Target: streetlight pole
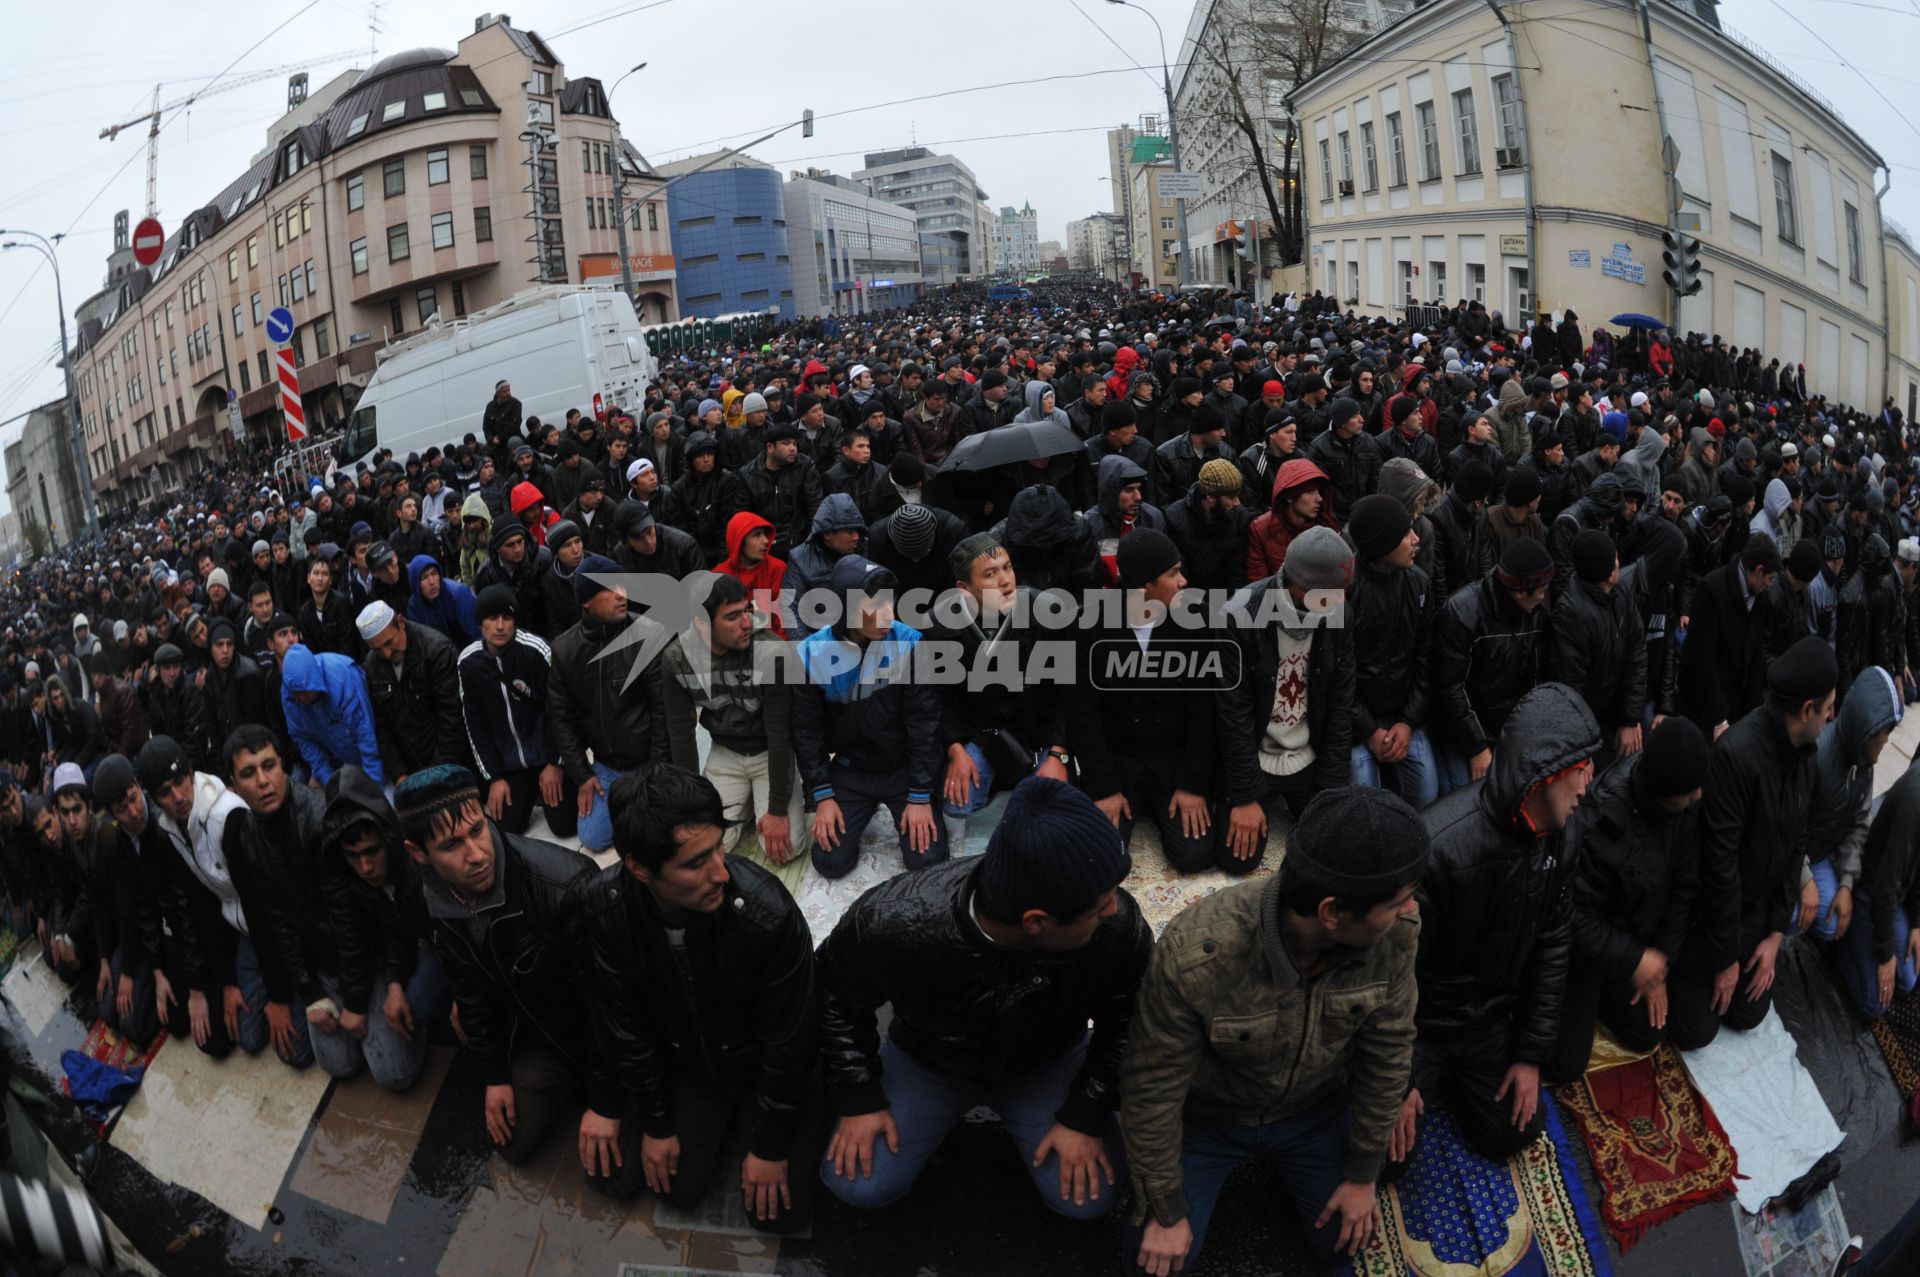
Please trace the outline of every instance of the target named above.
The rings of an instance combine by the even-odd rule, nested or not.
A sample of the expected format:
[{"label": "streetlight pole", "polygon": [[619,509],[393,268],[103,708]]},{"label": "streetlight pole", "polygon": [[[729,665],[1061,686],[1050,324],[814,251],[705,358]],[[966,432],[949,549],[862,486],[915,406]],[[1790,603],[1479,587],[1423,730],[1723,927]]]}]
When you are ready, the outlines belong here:
[{"label": "streetlight pole", "polygon": [[[1108,0],[1108,3],[1134,8],[1149,17],[1155,26],[1162,54],[1163,88],[1167,111],[1169,137],[1175,171],[1184,173],[1175,104],[1164,40],[1164,33],[1156,17],[1148,10],[1131,0]],[[1181,251],[1176,260],[1177,283],[1182,286],[1189,282],[1187,209],[1185,197],[1176,200],[1177,226]]]},{"label": "streetlight pole", "polygon": [[[99,514],[87,466],[78,412],[77,397],[72,370],[60,269],[53,247],[64,237],[64,233],[48,238],[26,230],[0,228],[0,235],[25,235],[39,244],[21,246],[37,247],[52,265],[55,279],[63,370],[68,411],[69,443],[86,518],[89,540],[100,537]],[[17,246],[9,242],[5,247]]]},{"label": "streetlight pole", "polygon": [[[638,312],[638,304],[635,295],[628,240],[626,208],[624,199],[626,184],[620,149],[616,146],[614,159],[615,167],[615,216],[621,265],[622,290]],[[649,62],[643,61],[618,78],[607,92],[608,109],[611,113],[613,93],[625,79],[646,67]]]}]

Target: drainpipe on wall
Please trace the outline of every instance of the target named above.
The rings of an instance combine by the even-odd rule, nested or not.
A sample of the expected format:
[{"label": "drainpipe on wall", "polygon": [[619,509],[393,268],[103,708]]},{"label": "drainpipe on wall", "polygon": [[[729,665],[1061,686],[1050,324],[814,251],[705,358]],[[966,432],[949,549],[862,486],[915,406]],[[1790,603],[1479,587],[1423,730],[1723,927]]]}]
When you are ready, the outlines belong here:
[{"label": "drainpipe on wall", "polygon": [[[1663,169],[1666,144],[1670,136],[1661,88],[1659,82],[1651,30],[1650,10],[1646,0],[1638,0],[1644,46],[1650,74],[1661,148]],[[1677,174],[1662,173],[1666,180],[1666,188],[1662,195],[1667,206],[1666,221],[1669,230],[1679,231],[1679,201],[1677,195]],[[1669,298],[1671,332],[1677,334],[1679,330],[1682,295],[1670,289]]]},{"label": "drainpipe on wall", "polygon": [[1879,221],[1879,232],[1875,240],[1879,247],[1878,252],[1882,290],[1883,350],[1883,372],[1881,395],[1883,401],[1893,395],[1891,303],[1885,236],[1883,198],[1890,189],[1891,179],[1890,169],[1883,161],[1881,168],[1884,175],[1881,184],[1875,193],[1876,205],[1876,216]]},{"label": "drainpipe on wall", "polygon": [[[1485,0],[1503,28],[1510,66],[1513,74],[1516,98],[1521,114],[1521,135],[1523,158],[1522,173],[1525,210],[1527,276],[1535,315],[1539,313],[1540,289],[1541,282],[1537,269],[1537,224],[1532,177],[1530,133],[1530,117],[1525,98],[1523,81],[1519,65],[1514,27],[1496,0]],[[1532,316],[1524,317],[1530,329]]]}]

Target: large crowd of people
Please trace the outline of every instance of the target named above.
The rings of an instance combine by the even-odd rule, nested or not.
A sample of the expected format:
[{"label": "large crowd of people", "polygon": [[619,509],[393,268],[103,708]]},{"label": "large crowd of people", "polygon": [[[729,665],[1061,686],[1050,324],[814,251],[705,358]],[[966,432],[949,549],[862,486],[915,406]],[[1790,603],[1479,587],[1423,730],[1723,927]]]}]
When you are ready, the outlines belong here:
[{"label": "large crowd of people", "polygon": [[[0,881],[10,926],[36,937],[83,1007],[136,1044],[163,1034],[407,1089],[446,1022],[485,1079],[483,1122],[503,1158],[520,1162],[565,1124],[596,1184],[684,1205],[736,1177],[751,1217],[770,1230],[805,1222],[820,1188],[859,1208],[896,1202],[970,1108],[996,1112],[1050,1209],[1083,1220],[1131,1202],[1123,1265],[1159,1276],[1195,1260],[1228,1171],[1254,1157],[1273,1161],[1318,1254],[1358,1250],[1438,1103],[1481,1153],[1505,1159],[1541,1135],[1541,1085],[1580,1077],[1600,1026],[1627,1048],[1696,1047],[1765,1018],[1783,943],[1830,944],[1851,1006],[1869,1019],[1914,987],[1920,948],[1920,781],[1910,769],[1874,807],[1873,766],[1920,688],[1920,544],[1909,424],[1809,395],[1802,373],[1704,335],[1513,324],[1470,301],[1410,321],[1344,312],[1321,295],[1168,297],[1057,283],[1004,306],[963,288],[911,310],[795,326],[667,366],[643,403],[541,422],[500,382],[476,434],[281,490],[227,468],[16,574],[0,591]],[[1153,933],[1125,886],[1140,821],[1174,870],[1240,877]],[[880,840],[900,867],[816,937],[795,901],[812,877],[841,878]],[[1107,595],[1068,631],[1044,624],[1048,601]],[[936,645],[974,678],[923,678]],[[943,601],[925,625],[898,602],[916,590]],[[1231,601],[1193,623],[1197,591]]]}]

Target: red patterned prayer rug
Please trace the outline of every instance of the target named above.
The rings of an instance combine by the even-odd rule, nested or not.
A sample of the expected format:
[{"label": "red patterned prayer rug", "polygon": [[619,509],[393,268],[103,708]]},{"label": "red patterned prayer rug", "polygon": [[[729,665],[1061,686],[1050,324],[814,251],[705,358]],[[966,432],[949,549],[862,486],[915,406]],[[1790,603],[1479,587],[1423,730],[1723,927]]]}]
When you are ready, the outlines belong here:
[{"label": "red patterned prayer rug", "polygon": [[1873,1022],[1873,1031],[1903,1101],[1912,1099],[1920,1088],[1920,990],[1896,994],[1886,1015]]},{"label": "red patterned prayer rug", "polygon": [[[91,1059],[128,1073],[143,1069],[152,1062],[168,1039],[168,1034],[163,1027],[144,1051],[139,1050],[100,1020],[96,1018],[78,1051]],[[94,1121],[96,1132],[104,1137],[120,1111],[116,1108],[107,1119]],[[60,1081],[62,1091],[70,1096],[73,1090],[64,1076]]]},{"label": "red patterned prayer rug", "polygon": [[1665,1045],[1649,1058],[1587,1073],[1580,1082],[1556,1089],[1558,1096],[1587,1145],[1602,1195],[1601,1218],[1623,1253],[1636,1244],[1646,1231],[1694,1206],[1732,1195],[1737,1157],[1712,1110],[1694,1088],[1678,1055]]}]

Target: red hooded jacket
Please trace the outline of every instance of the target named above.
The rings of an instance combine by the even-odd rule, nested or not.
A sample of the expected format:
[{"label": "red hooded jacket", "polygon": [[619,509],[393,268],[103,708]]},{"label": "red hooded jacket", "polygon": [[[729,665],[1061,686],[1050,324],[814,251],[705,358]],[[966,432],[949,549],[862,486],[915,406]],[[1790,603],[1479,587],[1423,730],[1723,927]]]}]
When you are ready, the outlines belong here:
[{"label": "red hooded jacket", "polygon": [[[1275,475],[1271,509],[1256,518],[1249,529],[1246,553],[1246,575],[1249,582],[1257,582],[1280,571],[1292,539],[1314,526],[1322,526],[1338,530],[1339,525],[1332,512],[1331,481],[1323,470],[1310,460],[1295,458],[1285,462]],[[1310,523],[1298,523],[1291,515],[1283,496],[1298,488],[1318,486],[1323,501],[1317,517]]]},{"label": "red hooded jacket", "polygon": [[725,533],[727,558],[716,570],[736,578],[746,585],[756,610],[768,616],[776,633],[785,638],[781,614],[780,598],[787,566],[786,561],[769,554],[750,568],[740,562],[740,549],[748,534],[758,528],[774,531],[774,525],[762,516],[749,511],[739,511],[729,520]]}]

